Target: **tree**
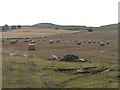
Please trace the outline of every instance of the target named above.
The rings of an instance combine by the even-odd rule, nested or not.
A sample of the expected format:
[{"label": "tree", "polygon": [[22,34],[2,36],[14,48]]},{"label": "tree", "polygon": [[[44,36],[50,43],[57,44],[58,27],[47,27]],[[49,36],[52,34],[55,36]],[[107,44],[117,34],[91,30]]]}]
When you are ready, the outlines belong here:
[{"label": "tree", "polygon": [[12,25],[14,26],[11,26],[11,29],[16,29],[16,26]]},{"label": "tree", "polygon": [[88,31],[89,32],[93,32],[93,30],[89,28]]},{"label": "tree", "polygon": [[6,23],[3,27],[2,25],[2,30],[5,31],[9,29],[9,27]]},{"label": "tree", "polygon": [[60,29],[58,28],[60,27],[55,27],[56,30]]},{"label": "tree", "polygon": [[20,28],[23,26],[19,25],[17,27],[18,29],[22,29]]}]

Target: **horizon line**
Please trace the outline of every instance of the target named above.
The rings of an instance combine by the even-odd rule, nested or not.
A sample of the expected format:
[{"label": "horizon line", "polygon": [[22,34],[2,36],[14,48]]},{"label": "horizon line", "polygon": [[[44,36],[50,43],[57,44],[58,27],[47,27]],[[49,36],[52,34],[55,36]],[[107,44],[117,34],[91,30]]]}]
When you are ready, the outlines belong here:
[{"label": "horizon line", "polygon": [[[19,25],[24,26],[30,26],[38,24],[51,24],[63,26],[80,26],[93,27],[99,27],[106,26],[110,25],[119,24],[119,22],[117,23],[108,24],[104,25],[96,26],[82,25],[77,25],[65,24],[58,24],[45,22],[40,22],[42,23],[30,24],[9,24],[11,25],[7,24],[9,26],[15,26]],[[7,25],[5,23],[4,25],[0,25],[1,26]]]}]

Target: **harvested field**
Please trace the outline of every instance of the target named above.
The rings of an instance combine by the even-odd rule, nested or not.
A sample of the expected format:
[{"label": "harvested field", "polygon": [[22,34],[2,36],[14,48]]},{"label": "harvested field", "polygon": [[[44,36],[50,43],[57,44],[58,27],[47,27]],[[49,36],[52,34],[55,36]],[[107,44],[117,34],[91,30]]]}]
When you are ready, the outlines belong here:
[{"label": "harvested field", "polygon": [[[90,33],[89,33],[85,31],[77,32],[79,31],[62,31],[60,32],[56,30],[46,30],[34,31],[34,33],[30,32],[34,30],[32,30],[29,32],[25,32],[25,30],[13,30],[15,31],[11,31],[5,32],[3,33],[3,37],[33,37],[38,35],[43,36],[48,36],[46,37],[44,42],[43,38],[35,39],[34,39],[36,46],[36,50],[34,51],[29,51],[28,48],[28,43],[30,42],[23,42],[23,39],[19,40],[16,44],[10,44],[10,40],[6,40],[2,43],[3,47],[3,87],[27,88],[59,88],[57,87],[64,88],[117,88],[118,86],[118,42],[117,31],[97,31]],[[98,69],[102,69],[109,68],[113,70],[111,72],[99,73],[91,75],[92,74],[84,74],[86,75],[79,74],[63,73],[54,71],[55,69],[64,68],[85,68],[88,67],[97,67]],[[50,59],[52,54],[55,54],[61,57],[69,53],[71,53],[76,55],[88,61],[84,62],[74,62],[58,61],[48,60]],[[100,46],[99,43],[83,43],[84,40],[96,40],[96,41],[100,40],[108,41],[112,40],[109,45],[105,43],[105,46]],[[81,45],[76,45],[75,41],[77,40],[81,41]],[[53,40],[53,44],[49,44],[49,40]],[[56,42],[58,39],[62,40],[58,43],[56,43]],[[16,33],[20,32],[21,33],[17,35]]]},{"label": "harvested field", "polygon": [[48,29],[43,29],[29,28],[24,28],[22,29],[12,30],[5,32],[3,32],[4,39],[5,38],[14,38],[27,37],[42,36],[40,37],[47,36],[55,35],[58,34],[56,35],[61,34],[67,34],[72,33],[79,32],[81,31],[74,31],[62,30]]}]

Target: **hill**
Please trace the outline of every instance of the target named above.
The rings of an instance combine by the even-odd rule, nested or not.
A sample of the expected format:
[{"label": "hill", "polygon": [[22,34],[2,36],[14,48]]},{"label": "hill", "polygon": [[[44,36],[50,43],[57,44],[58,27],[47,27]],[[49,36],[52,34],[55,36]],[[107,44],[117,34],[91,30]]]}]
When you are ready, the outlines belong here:
[{"label": "hill", "polygon": [[109,25],[105,25],[100,27],[92,27],[93,29],[98,30],[118,30],[118,24],[113,24]]},{"label": "hill", "polygon": [[82,27],[82,29],[86,29],[86,26],[82,26],[68,25],[58,25],[50,23],[37,23],[39,24],[32,25],[32,27],[37,28],[46,28],[55,29],[59,29],[72,30],[80,30]]},{"label": "hill", "polygon": [[[100,30],[106,31],[107,30],[107,31],[110,30],[111,31],[111,30],[118,30],[118,24],[110,24],[110,25],[104,25],[104,26],[100,26],[100,27],[87,27],[87,26],[77,26],[77,25],[56,25],[56,24],[52,24],[52,23],[38,23],[38,24],[35,24],[30,26],[30,25],[25,25],[25,26],[22,26],[22,28],[36,28],[36,29],[56,29],[57,31],[58,29],[64,29],[64,30],[86,30],[90,28],[93,29],[94,31],[99,31]],[[8,29],[8,30],[2,30],[2,31],[8,31],[8,30],[12,30],[12,29]],[[10,27],[10,26],[9,26]],[[14,29],[13,30],[14,30]],[[1,31],[1,30],[0,30]]]},{"label": "hill", "polygon": [[69,25],[58,25],[50,23],[37,23],[39,24],[32,25],[32,27],[37,28],[46,28],[55,29],[59,29],[72,30],[85,30],[89,28],[91,28],[95,30],[118,30],[118,24],[114,24],[106,25],[98,27],[91,27],[83,26]]},{"label": "hill", "polygon": [[32,25],[32,27],[39,28],[48,28],[53,29],[58,27],[59,28],[62,26],[50,23],[37,23],[39,24]]}]

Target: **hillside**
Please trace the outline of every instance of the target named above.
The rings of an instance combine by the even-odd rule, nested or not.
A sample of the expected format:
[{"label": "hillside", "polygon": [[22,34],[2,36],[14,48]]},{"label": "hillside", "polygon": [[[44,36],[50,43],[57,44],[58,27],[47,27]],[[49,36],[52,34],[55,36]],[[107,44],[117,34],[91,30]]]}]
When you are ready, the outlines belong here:
[{"label": "hillside", "polygon": [[50,23],[40,23],[32,25],[33,28],[45,28],[54,29],[58,29],[71,30],[81,30],[79,29],[85,30],[86,28],[86,26],[82,26],[70,25],[58,25]]},{"label": "hillside", "polygon": [[91,27],[83,26],[69,25],[58,25],[50,23],[37,23],[39,24],[32,25],[32,27],[37,28],[44,28],[57,29],[55,28],[59,29],[72,30],[85,30],[89,28],[91,28],[95,30],[118,30],[118,24],[104,25],[105,26],[95,27]]},{"label": "hillside", "polygon": [[109,25],[105,25],[100,27],[92,27],[93,29],[98,30],[118,30],[118,24],[113,24]]},{"label": "hillside", "polygon": [[62,26],[50,23],[37,23],[39,24],[32,25],[32,27],[39,28],[48,28],[53,29],[58,27],[59,28]]},{"label": "hillside", "polygon": [[[59,30],[57,29],[71,30],[86,30],[90,28],[94,30],[95,31],[104,30],[102,31],[111,30],[109,31],[114,30],[118,30],[118,24],[114,24],[106,25],[98,27],[90,27],[84,26],[70,25],[58,25],[50,23],[37,23],[39,24],[30,25],[32,26],[28,25],[22,26],[22,28],[28,28],[41,29],[54,29]],[[13,29],[9,29],[7,30],[2,30],[2,31],[15,30]],[[9,27],[11,27],[10,25]],[[1,31],[1,30],[0,29],[0,31]]]}]

